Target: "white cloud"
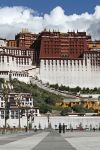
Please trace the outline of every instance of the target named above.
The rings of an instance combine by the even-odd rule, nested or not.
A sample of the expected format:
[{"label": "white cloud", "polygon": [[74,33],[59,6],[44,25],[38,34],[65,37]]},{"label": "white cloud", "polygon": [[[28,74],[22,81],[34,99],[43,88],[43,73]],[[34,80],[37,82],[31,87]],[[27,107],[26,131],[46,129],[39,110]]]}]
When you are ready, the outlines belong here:
[{"label": "white cloud", "polygon": [[100,39],[100,6],[96,6],[93,14],[89,14],[88,12],[84,12],[83,14],[77,15],[78,14],[69,15],[65,14],[65,11],[59,6],[58,6],[52,10],[49,14],[45,14],[41,16],[41,15],[39,16],[38,12],[37,12],[32,9],[24,7],[6,7],[0,8],[0,37],[11,38],[9,39],[14,38],[15,34],[16,34],[21,31],[22,28],[28,28],[30,32],[36,33],[40,32],[45,28],[53,30],[53,29],[58,30],[62,32],[73,31],[73,30],[86,31],[90,34],[91,34],[94,39]]}]

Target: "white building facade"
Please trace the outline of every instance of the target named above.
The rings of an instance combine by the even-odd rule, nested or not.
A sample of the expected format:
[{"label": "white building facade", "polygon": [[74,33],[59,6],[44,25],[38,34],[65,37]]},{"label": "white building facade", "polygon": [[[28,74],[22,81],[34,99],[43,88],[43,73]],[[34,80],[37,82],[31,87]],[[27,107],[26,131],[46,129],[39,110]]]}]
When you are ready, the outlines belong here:
[{"label": "white building facade", "polygon": [[74,87],[78,86],[83,88],[84,87],[94,88],[95,87],[100,87],[100,54],[100,50],[98,51],[92,51],[88,53],[89,52],[84,53],[84,55],[82,59],[74,59],[70,60],[66,59],[67,60],[61,59],[41,59],[40,62],[40,70],[39,79],[43,81],[45,83],[54,84],[63,85],[67,86]]},{"label": "white building facade", "polygon": [[6,47],[7,45],[7,40],[2,38],[0,38],[0,47]]},{"label": "white building facade", "polygon": [[28,71],[30,69],[33,67],[32,64],[33,53],[33,49],[25,49],[27,48],[22,49],[18,48],[0,47],[0,78],[5,78],[7,80],[9,79],[9,75],[11,75],[12,79],[16,78],[17,79],[24,82],[29,83],[30,81],[30,79]]},{"label": "white building facade", "polygon": [[[7,126],[12,127],[19,127],[19,110],[20,112],[20,125],[22,128],[28,125],[26,124],[29,123],[27,124],[32,123],[34,122],[34,117],[36,116],[40,116],[39,109],[40,108],[34,107],[32,95],[29,93],[9,93],[8,98],[8,102],[10,103],[9,108],[9,118],[7,120]],[[5,103],[4,98],[1,92],[0,97],[0,127],[4,127],[5,125]]]}]

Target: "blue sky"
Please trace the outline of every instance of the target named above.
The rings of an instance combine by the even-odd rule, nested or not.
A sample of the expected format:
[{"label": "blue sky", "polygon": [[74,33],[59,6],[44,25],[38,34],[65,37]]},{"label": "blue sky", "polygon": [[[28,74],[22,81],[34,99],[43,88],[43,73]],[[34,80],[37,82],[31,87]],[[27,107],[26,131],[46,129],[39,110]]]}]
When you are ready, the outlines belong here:
[{"label": "blue sky", "polygon": [[0,5],[1,7],[8,6],[25,6],[33,9],[38,11],[40,13],[48,13],[54,8],[57,6],[61,6],[65,11],[65,13],[69,15],[70,14],[77,13],[75,14],[80,14],[87,11],[87,12],[92,13],[94,12],[94,9],[96,5],[100,5],[100,0],[0,0]]},{"label": "blue sky", "polygon": [[45,28],[52,31],[55,30],[62,32],[75,31],[85,31],[93,37],[93,39],[99,39],[100,41],[100,0],[0,0],[0,37],[8,38],[12,39],[15,35],[16,34],[22,30],[22,28],[27,28],[30,32],[34,33],[38,33],[44,30]]}]

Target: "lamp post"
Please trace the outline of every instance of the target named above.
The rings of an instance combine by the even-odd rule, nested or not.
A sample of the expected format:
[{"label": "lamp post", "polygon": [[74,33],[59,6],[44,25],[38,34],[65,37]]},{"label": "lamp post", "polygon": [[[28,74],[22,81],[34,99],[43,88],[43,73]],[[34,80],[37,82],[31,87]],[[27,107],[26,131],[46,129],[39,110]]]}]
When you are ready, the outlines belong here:
[{"label": "lamp post", "polygon": [[[26,116],[27,116],[27,129],[30,129],[32,127],[32,121],[34,121],[34,118],[33,118],[34,116],[33,116],[33,113],[31,109],[28,105],[26,106]],[[31,122],[29,122],[31,118]],[[29,126],[29,125],[31,125]],[[30,127],[31,126],[31,127]]]},{"label": "lamp post", "polygon": [[47,114],[48,124],[48,128],[50,128],[50,112],[48,110]]},{"label": "lamp post", "polygon": [[13,89],[13,85],[12,87],[9,82],[5,80],[3,84],[2,85],[2,91],[5,104],[5,109],[4,107],[5,115],[5,125],[4,126],[6,131],[7,120],[9,117],[10,101],[8,99],[8,94],[9,94],[11,89]]},{"label": "lamp post", "polygon": [[27,115],[26,113],[27,116],[27,130],[28,128],[28,107],[27,106],[26,111]]},{"label": "lamp post", "polygon": [[28,115],[29,106],[28,108],[28,103],[26,103],[25,108],[26,112],[26,116],[27,124],[26,122],[27,128],[28,130],[28,123],[29,115],[28,117],[29,113]]},{"label": "lamp post", "polygon": [[30,110],[31,123],[31,127],[32,129],[32,124],[34,121],[34,116],[35,116],[34,114],[34,110]]},{"label": "lamp post", "polygon": [[16,104],[18,107],[18,113],[19,125],[19,130],[21,128],[20,117],[20,109],[21,99],[21,95],[20,94],[15,98]]}]

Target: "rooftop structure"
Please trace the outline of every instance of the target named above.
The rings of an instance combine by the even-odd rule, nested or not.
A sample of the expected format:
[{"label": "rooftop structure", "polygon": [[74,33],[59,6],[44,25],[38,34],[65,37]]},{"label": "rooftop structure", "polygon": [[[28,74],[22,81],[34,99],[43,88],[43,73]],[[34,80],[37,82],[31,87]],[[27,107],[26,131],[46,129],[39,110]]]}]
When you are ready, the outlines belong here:
[{"label": "rooftop structure", "polygon": [[7,43],[7,47],[14,47],[12,48],[17,47],[17,45],[16,40],[8,40]]},{"label": "rooftop structure", "polygon": [[20,47],[30,48],[32,44],[33,44],[37,37],[37,34],[33,34],[31,33],[26,29],[22,29],[22,32],[18,33],[15,37],[15,39],[17,47],[19,47],[22,48]]}]

